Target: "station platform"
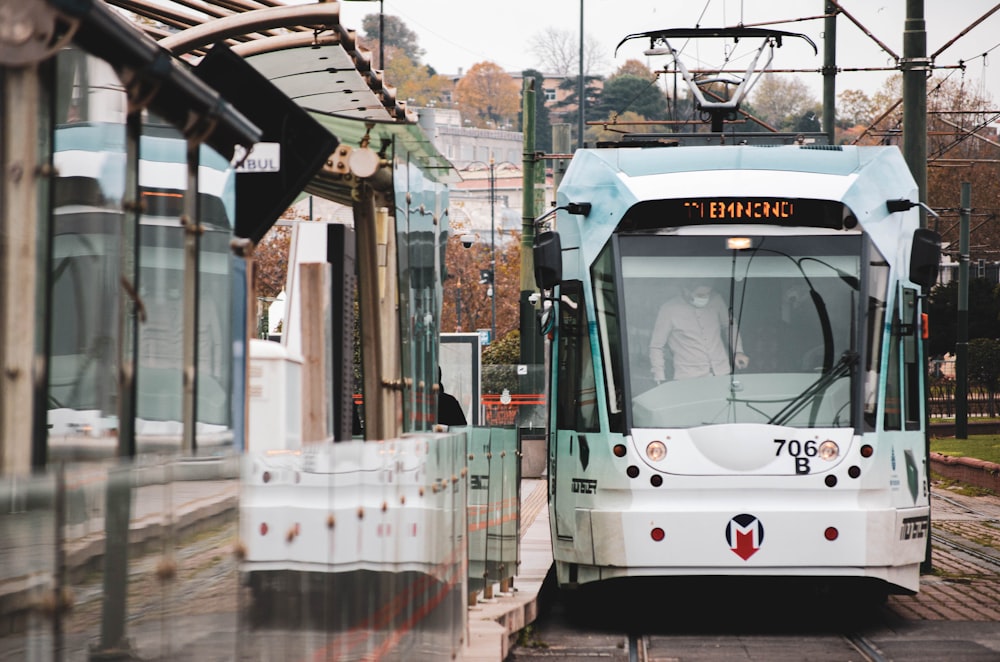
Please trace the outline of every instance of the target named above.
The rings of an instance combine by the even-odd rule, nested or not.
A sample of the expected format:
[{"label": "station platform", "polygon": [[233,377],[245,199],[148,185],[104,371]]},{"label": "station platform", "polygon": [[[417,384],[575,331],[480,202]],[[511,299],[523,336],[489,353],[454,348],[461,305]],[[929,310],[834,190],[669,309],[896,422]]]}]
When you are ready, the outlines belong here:
[{"label": "station platform", "polygon": [[[230,466],[217,458],[186,460],[171,466],[170,479],[149,467],[129,476],[128,485],[132,486],[130,543],[137,551],[135,562],[140,563],[143,549],[160,550],[164,533],[164,513],[170,513],[169,526],[174,533],[210,530],[232,524],[240,503],[239,466],[235,459]],[[520,631],[537,618],[539,592],[552,563],[547,502],[547,483],[546,479],[521,479],[520,493],[519,564],[513,580],[503,585],[504,591],[493,590],[488,599],[480,595],[467,605],[467,632],[456,659],[472,662],[502,662],[516,642]],[[51,574],[52,538],[42,533],[54,530],[53,513],[14,507],[36,492],[52,488],[50,480],[37,488],[10,492],[11,514],[0,521],[0,532],[5,542],[0,548],[0,622],[5,633],[22,632],[36,611],[39,593],[48,585],[46,578]],[[90,569],[99,570],[106,549],[103,501],[106,496],[107,467],[96,467],[91,471],[75,471],[64,489],[81,496],[73,502],[95,506],[84,511],[74,505],[65,516],[62,562],[71,583]],[[145,634],[138,627],[132,634],[139,649],[155,648],[156,636]],[[224,660],[230,652],[231,638],[222,637],[211,646]],[[235,598],[218,609],[230,614],[237,606]],[[4,658],[4,645],[0,636],[0,658]],[[13,647],[16,643],[13,636],[8,642]],[[76,611],[87,607],[82,602]],[[39,544],[44,551],[36,554]],[[143,574],[135,569],[136,578]]]},{"label": "station platform", "polygon": [[494,593],[490,599],[479,599],[475,605],[470,605],[468,613],[468,642],[460,659],[466,662],[501,662],[506,658],[520,631],[535,620],[538,612],[538,596],[545,578],[552,564],[549,521],[547,505],[547,481],[543,479],[522,479],[521,486],[520,563],[510,592]]}]

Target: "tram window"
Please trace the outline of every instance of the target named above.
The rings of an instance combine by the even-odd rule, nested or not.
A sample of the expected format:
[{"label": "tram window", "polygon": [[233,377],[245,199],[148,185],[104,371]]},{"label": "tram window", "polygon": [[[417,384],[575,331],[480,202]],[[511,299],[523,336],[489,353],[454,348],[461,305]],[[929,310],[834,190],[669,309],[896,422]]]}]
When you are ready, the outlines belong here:
[{"label": "tram window", "polygon": [[917,346],[917,338],[920,331],[917,303],[917,291],[907,287],[903,292],[903,319],[907,327],[902,339],[903,349],[903,361],[905,373],[905,417],[907,429],[919,429],[923,418],[922,407],[923,398],[921,393]]},{"label": "tram window", "polygon": [[586,312],[583,297],[582,283],[578,281],[566,281],[561,284],[559,290],[559,315],[558,338],[559,386],[557,390],[557,426],[561,429],[570,429],[580,431],[598,431],[598,420],[596,402],[596,386]]},{"label": "tram window", "polygon": [[885,408],[883,422],[885,430],[901,430],[901,405],[900,345],[901,329],[899,314],[899,307],[898,302],[893,307],[891,329],[887,353]]},{"label": "tram window", "polygon": [[615,262],[611,245],[608,245],[594,264],[592,274],[602,365],[606,366],[608,377],[606,381],[610,431],[624,432],[624,417],[622,404],[624,375],[623,367],[621,321],[618,312],[620,308],[618,290],[616,284],[618,280],[615,276]]},{"label": "tram window", "polygon": [[878,393],[880,369],[889,274],[889,265],[870,242],[867,250],[871,253],[868,261],[867,296],[868,301],[867,312],[867,350],[864,371],[864,420],[871,430],[875,428],[878,414]]}]

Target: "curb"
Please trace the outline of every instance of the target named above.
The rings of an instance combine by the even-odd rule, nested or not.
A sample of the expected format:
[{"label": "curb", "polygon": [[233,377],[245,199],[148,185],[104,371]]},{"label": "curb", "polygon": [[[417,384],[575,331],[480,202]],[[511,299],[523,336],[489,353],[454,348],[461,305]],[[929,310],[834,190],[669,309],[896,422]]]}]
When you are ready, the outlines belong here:
[{"label": "curb", "polygon": [[973,485],[1000,494],[1000,464],[973,458],[948,456],[937,453],[931,451],[930,456],[931,469],[944,477]]}]

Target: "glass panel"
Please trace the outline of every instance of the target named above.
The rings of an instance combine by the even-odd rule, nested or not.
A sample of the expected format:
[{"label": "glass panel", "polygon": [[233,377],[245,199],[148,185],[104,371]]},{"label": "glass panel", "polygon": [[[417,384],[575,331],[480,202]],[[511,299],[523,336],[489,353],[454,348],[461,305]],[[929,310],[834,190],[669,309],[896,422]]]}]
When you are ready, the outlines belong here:
[{"label": "glass panel", "polygon": [[0,637],[0,654],[6,659],[235,659],[240,593],[237,569],[238,460],[230,456],[198,461],[74,465],[55,469],[48,475],[25,479],[8,477],[0,483],[0,493],[13,506],[0,517],[1,554],[0,577],[4,585],[4,633]]},{"label": "glass panel", "polygon": [[[140,183],[143,206],[140,231],[139,292],[147,316],[139,328],[137,435],[140,449],[179,447],[182,430],[184,282],[184,231],[181,222],[187,179],[186,142],[178,132],[157,123],[154,117],[145,127],[141,143]],[[229,248],[235,196],[235,179],[227,161],[212,150],[202,147],[199,158],[199,221],[204,230],[199,239],[198,367],[197,441],[200,452],[233,445],[233,406],[242,409],[240,399],[232,400],[234,377],[242,378],[242,362],[236,363],[233,356],[244,354],[245,330],[235,314],[245,309],[245,280]]]},{"label": "glass panel", "polygon": [[731,248],[727,237],[628,236],[620,238],[624,321],[634,424],[639,427],[686,427],[725,422],[767,422],[786,425],[850,426],[850,372],[856,361],[853,344],[860,275],[861,236],[746,236],[748,249]]},{"label": "glass panel", "polygon": [[867,291],[867,318],[866,340],[867,348],[864,372],[864,405],[863,414],[866,426],[874,430],[878,409],[883,341],[888,294],[889,265],[873,246],[869,244]]},{"label": "glass panel", "polygon": [[557,346],[553,361],[558,361],[557,383],[552,384],[557,393],[557,428],[562,429],[584,431],[596,431],[599,424],[596,400],[596,388],[590,338],[582,286],[579,281],[566,281],[559,286],[558,313],[559,317]]},{"label": "glass panel", "polygon": [[610,367],[606,383],[610,430],[616,432],[623,432],[624,419],[623,414],[623,371],[621,349],[622,343],[620,327],[618,292],[616,285],[617,281],[612,247],[608,245],[595,263],[592,270],[596,315],[599,325],[600,354],[604,365]]},{"label": "glass panel", "polygon": [[464,642],[469,585],[465,573],[467,557],[466,482],[461,476],[467,450],[465,434],[407,438],[374,443],[355,441],[307,447],[301,453],[275,452],[244,458],[241,503],[241,574],[248,589],[240,613],[240,659],[453,659]]},{"label": "glass panel", "polygon": [[897,301],[893,304],[891,329],[889,335],[887,354],[885,408],[883,425],[885,430],[900,430],[902,426],[902,413],[900,363],[900,326],[898,296]]},{"label": "glass panel", "polygon": [[111,453],[117,446],[118,384],[118,355],[120,347],[121,272],[123,251],[130,250],[122,203],[125,184],[125,95],[113,69],[107,63],[72,50],[61,52],[57,60],[56,122],[53,161],[58,174],[53,183],[52,242],[50,273],[52,304],[48,393],[49,457],[68,457],[101,449]]}]

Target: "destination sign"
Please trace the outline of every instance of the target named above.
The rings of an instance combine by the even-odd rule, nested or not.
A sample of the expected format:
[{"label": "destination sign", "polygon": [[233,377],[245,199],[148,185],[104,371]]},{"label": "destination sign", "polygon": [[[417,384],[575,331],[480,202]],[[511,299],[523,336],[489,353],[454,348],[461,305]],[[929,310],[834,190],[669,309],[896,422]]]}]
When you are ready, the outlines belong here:
[{"label": "destination sign", "polygon": [[643,230],[690,225],[732,224],[745,225],[770,225],[848,229],[855,227],[857,223],[853,215],[847,213],[842,203],[836,201],[811,199],[760,197],[741,198],[731,197],[712,198],[683,198],[645,201],[637,203],[627,212],[619,227],[619,231]]},{"label": "destination sign", "polygon": [[688,219],[726,221],[783,220],[793,218],[795,213],[795,206],[794,201],[783,199],[773,200],[687,200],[682,202],[683,207],[688,213]]}]

